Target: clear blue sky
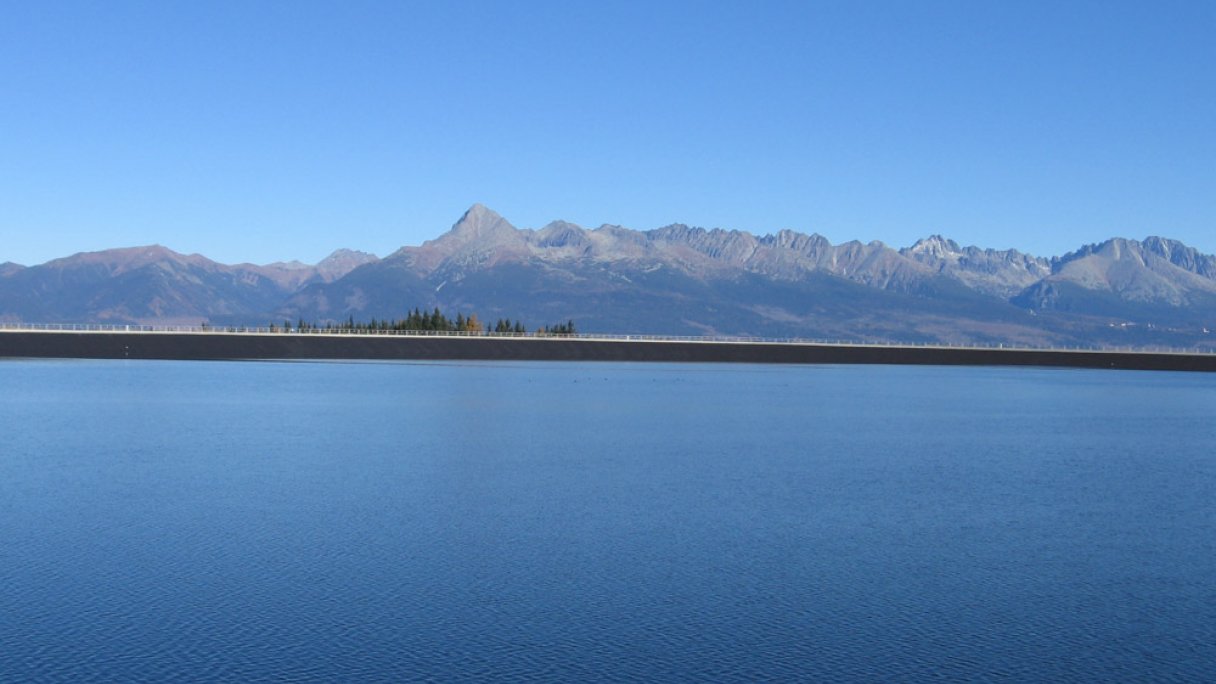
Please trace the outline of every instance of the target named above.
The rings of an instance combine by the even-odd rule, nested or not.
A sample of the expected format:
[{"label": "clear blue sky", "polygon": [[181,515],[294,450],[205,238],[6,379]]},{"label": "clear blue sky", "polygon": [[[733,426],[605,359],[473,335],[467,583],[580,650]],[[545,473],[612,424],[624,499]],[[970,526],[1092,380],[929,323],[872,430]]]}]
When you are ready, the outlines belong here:
[{"label": "clear blue sky", "polygon": [[339,246],[385,253],[440,235],[472,202],[483,202],[523,228],[562,218],[590,227],[608,222],[644,230],[675,222],[769,233],[784,228],[901,246],[934,232],[971,244],[1058,254],[1108,237],[1162,234],[1216,253],[1216,2],[906,2],[329,2],[4,2],[0,24],[0,259],[30,264],[80,251],[155,243],[225,261],[318,260]]}]

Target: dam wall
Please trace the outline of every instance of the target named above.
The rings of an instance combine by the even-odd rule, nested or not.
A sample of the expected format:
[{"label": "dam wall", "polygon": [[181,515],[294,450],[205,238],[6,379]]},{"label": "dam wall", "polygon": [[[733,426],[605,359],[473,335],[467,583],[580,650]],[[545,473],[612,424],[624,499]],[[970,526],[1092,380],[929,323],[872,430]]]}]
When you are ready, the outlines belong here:
[{"label": "dam wall", "polygon": [[193,360],[404,360],[601,361],[791,364],[866,364],[1063,367],[1216,372],[1216,354],[1184,352],[1061,350],[825,343],[646,339],[579,337],[504,337],[492,336],[194,332],[45,331],[0,331],[0,358],[158,359]]}]

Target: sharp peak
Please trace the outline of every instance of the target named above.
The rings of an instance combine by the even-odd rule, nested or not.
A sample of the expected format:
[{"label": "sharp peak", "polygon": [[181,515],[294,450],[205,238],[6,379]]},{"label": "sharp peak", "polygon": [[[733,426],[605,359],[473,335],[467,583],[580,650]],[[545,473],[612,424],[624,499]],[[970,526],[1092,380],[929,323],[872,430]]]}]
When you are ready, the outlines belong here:
[{"label": "sharp peak", "polygon": [[956,241],[945,237],[939,233],[935,233],[923,238],[917,240],[917,243],[952,243]]},{"label": "sharp peak", "polygon": [[954,240],[935,233],[926,237],[917,240],[906,250],[913,253],[932,252],[939,252],[943,251],[952,253],[961,251],[962,247]]},{"label": "sharp peak", "polygon": [[437,238],[425,242],[423,246],[440,244],[451,246],[478,243],[482,243],[487,240],[497,241],[512,240],[526,232],[519,230],[499,214],[481,204],[477,203],[470,207],[448,231]]},{"label": "sharp peak", "polygon": [[502,217],[499,213],[479,202],[475,202],[465,211],[460,220],[486,218],[494,218],[501,219]]},{"label": "sharp peak", "polygon": [[453,226],[453,230],[469,226],[493,225],[501,222],[510,225],[499,213],[480,203],[475,203],[469,209],[465,211],[457,222]]}]

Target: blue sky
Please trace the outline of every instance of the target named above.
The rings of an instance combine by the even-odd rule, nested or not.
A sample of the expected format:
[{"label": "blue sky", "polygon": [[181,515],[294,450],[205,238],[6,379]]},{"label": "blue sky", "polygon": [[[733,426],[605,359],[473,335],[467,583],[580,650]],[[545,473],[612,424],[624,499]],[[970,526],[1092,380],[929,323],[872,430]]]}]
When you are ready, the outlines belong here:
[{"label": "blue sky", "polygon": [[80,251],[155,243],[225,261],[319,260],[338,246],[386,253],[442,234],[474,201],[493,207],[519,227],[538,227],[558,217],[591,227],[610,222],[644,230],[676,222],[768,233],[784,228],[901,246],[936,232],[966,243],[1055,255],[1112,236],[1166,235],[1216,253],[1216,3],[1210,2],[890,2],[330,2],[8,2],[0,22],[0,259],[30,264]]}]

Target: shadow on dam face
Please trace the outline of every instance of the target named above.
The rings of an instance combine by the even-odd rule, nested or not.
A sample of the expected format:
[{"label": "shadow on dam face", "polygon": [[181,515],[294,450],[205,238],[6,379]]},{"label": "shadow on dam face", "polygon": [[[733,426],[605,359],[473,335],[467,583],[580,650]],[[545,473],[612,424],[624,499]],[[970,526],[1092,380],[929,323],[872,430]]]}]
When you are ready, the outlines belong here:
[{"label": "shadow on dam face", "polygon": [[788,342],[549,337],[449,336],[437,335],[369,335],[274,333],[78,331],[0,331],[0,358],[42,358],[202,360],[471,360],[677,362],[783,364],[866,364],[1106,368],[1135,370],[1216,371],[1216,353],[985,348]]}]

